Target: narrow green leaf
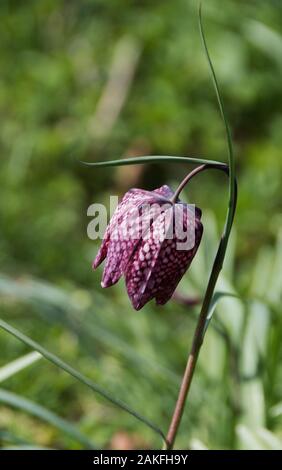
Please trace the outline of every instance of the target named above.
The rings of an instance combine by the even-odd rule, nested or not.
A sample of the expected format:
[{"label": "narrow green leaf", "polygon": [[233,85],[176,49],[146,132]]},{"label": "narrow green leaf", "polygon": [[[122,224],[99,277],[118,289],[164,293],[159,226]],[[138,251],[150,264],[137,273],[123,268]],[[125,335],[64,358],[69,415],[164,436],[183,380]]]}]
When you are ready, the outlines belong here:
[{"label": "narrow green leaf", "polygon": [[222,250],[225,252],[233,222],[233,220],[236,208],[237,196],[237,189],[235,171],[235,165],[231,133],[226,115],[224,106],[215,72],[208,50],[202,23],[201,6],[200,3],[199,10],[199,25],[200,33],[203,45],[212,77],[214,87],[220,111],[224,124],[225,128],[228,150],[229,172],[229,201],[224,233],[223,242],[223,246]]},{"label": "narrow green leaf", "polygon": [[107,400],[114,404],[145,424],[157,433],[165,440],[164,433],[153,423],[135,411],[120,400],[115,398],[109,393],[74,368],[63,361],[57,356],[47,350],[39,344],[4,321],[0,319],[0,327],[33,349],[38,352],[48,360],[66,372],[71,375]]},{"label": "narrow green leaf", "polygon": [[235,294],[226,292],[215,292],[212,298],[212,300],[208,310],[208,314],[206,320],[204,332],[204,336],[214,313],[217,305],[222,298],[226,297],[241,298]]},{"label": "narrow green leaf", "polygon": [[151,155],[153,156],[147,156],[135,157],[123,159],[119,159],[107,161],[91,162],[80,161],[85,165],[98,167],[119,166],[150,163],[157,163],[165,161],[169,163],[174,163],[205,164],[222,164],[222,162],[218,162],[213,160],[209,160],[196,157],[174,156],[157,156]]},{"label": "narrow green leaf", "polygon": [[42,355],[35,351],[32,352],[27,354],[7,364],[1,368],[0,369],[0,383],[32,364],[38,360],[42,357]]},{"label": "narrow green leaf", "polygon": [[0,402],[10,406],[14,407],[34,416],[41,419],[46,422],[54,426],[70,436],[79,442],[85,447],[89,449],[95,448],[92,442],[85,436],[74,426],[70,423],[44,407],[35,403],[34,402],[23,397],[8,391],[0,389]]}]

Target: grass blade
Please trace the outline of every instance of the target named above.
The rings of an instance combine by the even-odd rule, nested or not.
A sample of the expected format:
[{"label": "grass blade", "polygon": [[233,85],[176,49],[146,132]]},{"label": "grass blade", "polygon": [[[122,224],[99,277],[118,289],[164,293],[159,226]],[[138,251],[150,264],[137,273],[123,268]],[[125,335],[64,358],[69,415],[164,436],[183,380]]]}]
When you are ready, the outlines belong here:
[{"label": "grass blade", "polygon": [[226,115],[225,110],[218,83],[214,68],[209,54],[203,29],[202,21],[201,8],[201,3],[199,9],[199,25],[200,33],[203,45],[209,66],[217,99],[221,115],[224,123],[226,135],[228,150],[229,174],[229,202],[224,234],[225,242],[225,248],[226,248],[228,241],[229,236],[232,226],[234,216],[236,208],[237,194],[237,189],[235,173],[235,164],[233,151],[232,138],[230,129]]},{"label": "grass blade", "polygon": [[43,356],[36,351],[32,352],[27,354],[9,363],[1,368],[0,369],[0,382],[1,382],[7,379],[32,364],[38,360]]},{"label": "grass blade", "polygon": [[211,303],[208,310],[208,314],[206,320],[205,328],[204,333],[204,335],[208,327],[214,313],[217,305],[222,298],[229,297],[235,298],[239,299],[240,297],[237,295],[232,293],[224,292],[215,292],[212,299]]},{"label": "grass blade", "polygon": [[[181,380],[178,374],[149,356],[145,356],[140,353],[123,339],[106,327],[99,324],[99,319],[95,312],[91,311],[91,317],[96,316],[95,322],[95,326],[91,323],[86,324],[79,320],[75,307],[71,301],[67,292],[62,289],[41,281],[31,280],[23,282],[0,275],[0,293],[6,296],[10,296],[15,300],[28,303],[40,310],[41,315],[49,322],[58,324],[58,322],[69,329],[76,335],[81,338],[84,347],[89,350],[97,342],[104,343],[106,347],[115,350],[124,357],[146,370],[150,369],[155,372],[173,381]],[[50,315],[50,308],[54,313]]]},{"label": "grass blade", "polygon": [[61,369],[71,375],[79,381],[110,402],[128,413],[148,426],[164,439],[166,439],[162,431],[153,423],[138,413],[120,400],[113,397],[110,393],[106,391],[98,385],[68,364],[63,361],[57,356],[47,350],[39,344],[10,325],[1,319],[0,320],[0,327],[21,341],[25,344],[41,354],[41,355]]},{"label": "grass blade", "polygon": [[81,161],[84,165],[89,166],[101,167],[116,166],[121,166],[137,164],[154,163],[164,162],[165,161],[169,163],[179,163],[202,164],[222,164],[222,162],[218,162],[213,160],[209,160],[196,157],[174,156],[157,156],[151,155],[153,156],[145,156],[122,159],[111,160],[109,161],[89,162]]},{"label": "grass blade", "polygon": [[74,426],[70,423],[44,407],[35,403],[34,402],[23,397],[8,391],[0,389],[0,402],[10,406],[14,407],[34,416],[41,419],[46,422],[54,426],[70,436],[79,442],[85,447],[89,449],[95,448],[92,442],[85,436]]}]

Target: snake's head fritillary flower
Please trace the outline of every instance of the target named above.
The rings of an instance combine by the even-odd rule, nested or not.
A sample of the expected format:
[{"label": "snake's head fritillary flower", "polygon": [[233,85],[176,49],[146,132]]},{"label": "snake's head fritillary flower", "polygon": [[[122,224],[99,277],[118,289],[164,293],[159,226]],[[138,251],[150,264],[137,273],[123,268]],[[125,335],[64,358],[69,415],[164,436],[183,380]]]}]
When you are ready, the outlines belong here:
[{"label": "snake's head fritillary flower", "polygon": [[133,306],[137,310],[141,309],[147,302],[154,298],[157,304],[163,305],[171,298],[178,284],[194,258],[202,237],[203,227],[201,221],[201,210],[178,200],[172,203],[173,191],[166,185],[152,191],[147,191],[140,189],[132,189],[125,194],[121,202],[117,207],[106,230],[102,244],[93,263],[93,268],[96,269],[105,258],[106,260],[101,286],[108,287],[114,284],[124,275],[128,294]]}]

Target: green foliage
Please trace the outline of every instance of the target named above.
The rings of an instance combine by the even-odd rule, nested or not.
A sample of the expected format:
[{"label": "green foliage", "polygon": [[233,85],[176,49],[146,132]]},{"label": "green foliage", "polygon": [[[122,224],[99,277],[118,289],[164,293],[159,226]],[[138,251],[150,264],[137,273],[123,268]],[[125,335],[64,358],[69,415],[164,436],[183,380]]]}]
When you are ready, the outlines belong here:
[{"label": "green foliage", "polygon": [[[83,167],[78,161],[107,161],[132,155],[200,155],[212,160],[227,161],[224,135],[198,31],[197,3],[186,0],[147,2],[33,0],[29,2],[1,1],[0,60],[1,165],[0,180],[0,257],[1,269],[0,288],[1,318],[65,361],[166,431],[174,405],[198,311],[198,306],[188,309],[176,300],[162,309],[150,304],[137,314],[133,312],[125,295],[123,282],[104,292],[100,287],[101,271],[92,273],[91,262],[99,245],[86,237],[87,207],[93,202],[109,203],[109,194],[121,194],[134,185],[149,189],[167,183],[175,187],[189,169],[186,164],[150,164],[111,169]],[[204,345],[177,442],[180,448],[281,448],[282,431],[281,408],[282,397],[281,236],[281,104],[282,100],[281,33],[282,9],[279,2],[227,0],[223,10],[220,0],[203,3],[206,37],[222,89],[233,132],[240,194],[233,235],[218,288],[218,300]],[[153,431],[98,396],[64,372],[41,359],[8,377],[1,384],[7,396],[17,396],[40,407],[85,436],[98,447],[160,447],[160,439]],[[202,208],[205,231],[202,245],[192,268],[181,284],[180,291],[185,296],[202,296],[225,218],[228,187],[223,176],[212,173],[198,177],[186,190],[185,197]],[[83,444],[78,438],[59,429],[54,422],[15,408],[6,401],[1,407],[0,438],[3,447],[26,446],[56,448],[80,448]],[[0,330],[1,357],[0,371],[7,373],[7,364],[30,352],[28,347]],[[220,297],[223,292],[233,296]]]}]

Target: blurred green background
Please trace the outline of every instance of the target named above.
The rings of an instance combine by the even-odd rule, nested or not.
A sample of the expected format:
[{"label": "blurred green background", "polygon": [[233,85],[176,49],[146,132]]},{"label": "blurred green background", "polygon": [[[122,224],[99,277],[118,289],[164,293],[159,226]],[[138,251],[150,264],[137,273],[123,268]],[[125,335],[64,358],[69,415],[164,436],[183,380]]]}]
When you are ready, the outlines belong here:
[{"label": "blurred green background", "polygon": [[[100,288],[101,268],[94,273],[90,267],[99,244],[87,238],[87,208],[93,201],[109,205],[109,195],[121,195],[132,187],[155,188],[165,183],[175,187],[192,166],[164,164],[105,169],[84,167],[77,160],[97,161],[137,155],[196,155],[223,161],[227,159],[225,136],[198,30],[196,1],[71,0],[11,1],[2,0],[0,6],[0,110],[1,122],[0,139],[1,161],[0,184],[0,288],[1,318],[15,326],[156,423],[166,432],[175,402],[199,307],[187,308],[178,298],[161,309],[149,304],[140,312],[133,311],[125,292],[123,280],[107,291]],[[280,0],[212,0],[203,3],[204,27],[233,132],[239,185],[239,200],[235,226],[218,290],[236,293],[241,298],[222,298],[205,341],[176,444],[176,448],[241,449],[282,449],[282,318],[281,314],[282,264],[281,200],[282,92],[282,4]],[[9,363],[31,351],[23,344],[0,329],[0,439],[2,447],[85,448],[84,436],[97,447],[117,449],[160,448],[162,444],[158,435],[42,358],[26,356],[33,364],[13,374]],[[182,295],[202,297],[224,220],[227,203],[227,185],[223,175],[210,172],[197,177],[185,191],[185,199],[203,209],[204,238],[192,267],[178,288]],[[77,437],[71,425],[82,433]]]}]

